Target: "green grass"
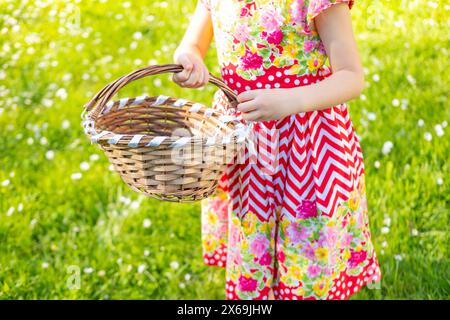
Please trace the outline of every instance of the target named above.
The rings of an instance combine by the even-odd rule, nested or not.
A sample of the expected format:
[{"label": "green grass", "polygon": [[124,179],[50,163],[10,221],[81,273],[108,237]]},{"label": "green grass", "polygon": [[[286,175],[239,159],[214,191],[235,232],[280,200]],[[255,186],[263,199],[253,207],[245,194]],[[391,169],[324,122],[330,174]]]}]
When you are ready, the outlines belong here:
[{"label": "green grass", "polygon": [[[140,66],[158,63],[171,63],[172,54],[181,38],[195,3],[171,0],[165,2],[143,1],[107,1],[43,1],[40,8],[34,1],[0,1],[0,299],[59,299],[63,298],[108,299],[126,298],[219,299],[224,298],[224,270],[203,266],[201,257],[199,204],[171,204],[141,197],[126,187],[116,173],[109,171],[107,159],[96,146],[89,144],[81,129],[80,114],[83,104],[106,83]],[[361,98],[350,103],[350,111],[365,154],[371,227],[383,274],[381,290],[362,290],[355,299],[450,299],[449,237],[450,173],[450,140],[446,123],[450,121],[449,88],[449,7],[442,2],[416,1],[358,1],[353,11],[355,29],[367,75],[367,86]],[[215,88],[209,87],[205,90],[184,90],[171,83],[167,76],[139,81],[123,91],[122,96],[135,96],[144,92],[182,97],[208,103]],[[213,46],[208,55],[207,63],[213,73],[219,74]],[[79,289],[71,288],[71,268],[80,269]],[[385,155],[382,150],[386,140],[393,143],[392,151]],[[90,169],[83,172],[79,165],[85,161]],[[73,173],[82,173],[81,180],[72,180]],[[443,135],[437,135],[436,125],[443,126]],[[426,132],[432,135],[431,142],[425,139]]]}]

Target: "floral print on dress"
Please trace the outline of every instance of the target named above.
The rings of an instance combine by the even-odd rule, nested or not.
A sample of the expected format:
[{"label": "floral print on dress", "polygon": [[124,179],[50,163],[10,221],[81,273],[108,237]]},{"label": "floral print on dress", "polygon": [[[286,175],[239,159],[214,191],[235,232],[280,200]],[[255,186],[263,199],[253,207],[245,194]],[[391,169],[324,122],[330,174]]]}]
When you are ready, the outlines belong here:
[{"label": "floral print on dress", "polygon": [[298,215],[295,222],[282,218],[279,238],[280,248],[279,255],[284,258],[288,255],[289,259],[281,258],[280,279],[287,286],[297,288],[299,295],[319,299],[326,299],[334,281],[343,270],[350,276],[356,276],[360,275],[373,257],[374,252],[370,239],[365,203],[365,195],[356,190],[349,200],[341,203],[335,215],[330,218],[318,210],[313,201],[303,200],[298,209]]},{"label": "floral print on dress", "polygon": [[255,80],[257,76],[264,75],[264,71],[271,66],[280,67],[289,67],[288,72],[293,75],[297,74],[302,75],[306,73],[315,74],[325,64],[327,57],[325,49],[314,24],[313,19],[323,11],[333,4],[346,2],[351,8],[354,1],[342,0],[257,0],[253,1],[245,0],[238,1],[208,0],[203,0],[207,8],[212,11],[219,61],[223,65],[232,64],[237,66],[236,71],[238,75],[247,80]]},{"label": "floral print on dress", "polygon": [[[275,217],[271,217],[268,221],[261,221],[253,212],[249,212],[241,219],[237,214],[231,213],[228,253],[223,250],[225,235],[218,225],[219,217],[224,218],[228,200],[223,191],[218,191],[218,196],[212,198],[204,207],[210,229],[204,231],[203,247],[208,255],[216,257],[219,267],[225,258],[230,265],[227,269],[228,288],[233,288],[236,298],[245,300],[265,297],[274,281],[289,291],[291,297],[313,299],[333,299],[333,294],[331,290],[336,287],[339,278],[352,278],[355,282],[347,281],[348,290],[353,294],[365,284],[376,283],[380,278],[380,272],[375,259],[375,253],[370,238],[365,191],[365,181],[363,175],[360,180],[359,188],[353,191],[352,196],[346,201],[339,204],[336,214],[330,218],[317,209],[314,201],[304,199],[298,207],[295,219],[280,215],[280,209]],[[335,298],[349,297],[350,293],[341,293]],[[279,225],[279,234],[275,236],[277,220]]]}]

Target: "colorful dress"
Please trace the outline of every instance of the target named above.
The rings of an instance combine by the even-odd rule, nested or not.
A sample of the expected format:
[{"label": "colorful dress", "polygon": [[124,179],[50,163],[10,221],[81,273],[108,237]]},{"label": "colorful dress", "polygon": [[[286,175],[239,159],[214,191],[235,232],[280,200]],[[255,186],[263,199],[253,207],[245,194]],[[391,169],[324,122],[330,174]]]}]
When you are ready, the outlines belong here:
[{"label": "colorful dress", "polygon": [[[226,268],[226,299],[267,299],[271,287],[276,299],[346,299],[366,285],[371,286],[378,285],[381,276],[369,229],[363,161],[361,149],[345,104],[340,104],[323,110],[296,114],[279,120],[255,122],[251,130],[258,142],[252,158],[250,150],[245,150],[244,161],[229,165],[220,182],[220,187],[215,195],[202,201],[202,238],[204,263]],[[236,93],[257,89],[288,88],[309,85],[322,80],[332,73],[326,65],[327,55],[314,23],[314,18],[324,10],[337,3],[347,3],[351,9],[354,1],[336,0],[200,0],[211,13],[218,56],[223,78]],[[227,104],[222,92],[217,90],[212,107],[226,111]]]}]

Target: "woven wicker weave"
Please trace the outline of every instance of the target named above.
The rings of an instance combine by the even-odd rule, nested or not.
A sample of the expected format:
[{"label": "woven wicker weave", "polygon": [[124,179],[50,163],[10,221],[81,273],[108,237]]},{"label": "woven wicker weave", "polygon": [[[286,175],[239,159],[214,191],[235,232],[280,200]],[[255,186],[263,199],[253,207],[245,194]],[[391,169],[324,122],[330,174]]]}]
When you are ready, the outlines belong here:
[{"label": "woven wicker weave", "polygon": [[[116,170],[131,188],[148,196],[167,201],[187,202],[203,199],[213,193],[227,164],[234,160],[237,149],[246,139],[246,127],[235,116],[222,114],[201,104],[182,99],[171,98],[166,96],[126,98],[114,102],[110,100],[118,91],[130,82],[149,76],[170,72],[179,72],[184,69],[179,65],[171,64],[143,68],[122,77],[106,86],[87,103],[83,115],[83,125],[89,138],[103,149]],[[229,100],[231,111],[237,105],[236,94],[221,80],[210,74],[210,82],[220,88]]]}]

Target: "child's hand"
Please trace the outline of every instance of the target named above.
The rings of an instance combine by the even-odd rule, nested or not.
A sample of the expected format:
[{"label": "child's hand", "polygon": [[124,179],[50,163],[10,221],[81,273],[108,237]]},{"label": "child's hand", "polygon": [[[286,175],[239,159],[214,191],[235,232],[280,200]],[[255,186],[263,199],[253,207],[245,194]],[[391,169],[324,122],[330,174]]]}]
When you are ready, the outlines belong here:
[{"label": "child's hand", "polygon": [[290,115],[295,114],[301,110],[298,110],[301,103],[298,92],[295,87],[290,89],[260,89],[242,92],[237,97],[239,103],[237,107],[242,113],[242,119],[249,121],[261,121],[278,120]]},{"label": "child's hand", "polygon": [[172,76],[172,80],[176,83],[182,87],[192,88],[196,88],[201,87],[207,84],[209,80],[209,72],[203,61],[200,56],[194,53],[190,52],[183,52],[175,58],[175,63],[183,65],[184,70],[180,72],[176,73]]}]

